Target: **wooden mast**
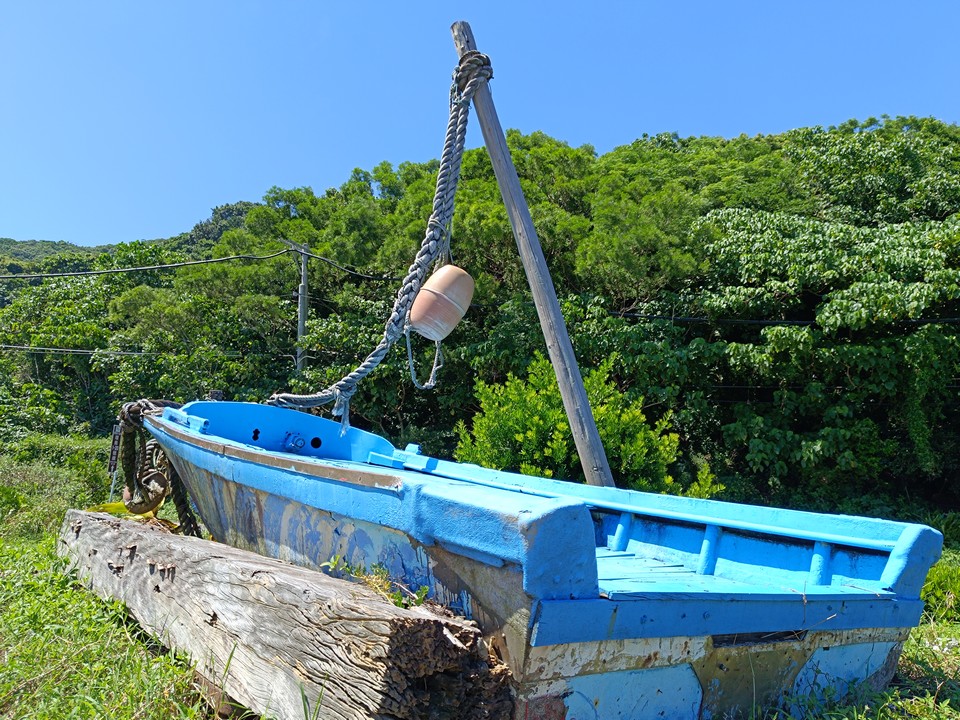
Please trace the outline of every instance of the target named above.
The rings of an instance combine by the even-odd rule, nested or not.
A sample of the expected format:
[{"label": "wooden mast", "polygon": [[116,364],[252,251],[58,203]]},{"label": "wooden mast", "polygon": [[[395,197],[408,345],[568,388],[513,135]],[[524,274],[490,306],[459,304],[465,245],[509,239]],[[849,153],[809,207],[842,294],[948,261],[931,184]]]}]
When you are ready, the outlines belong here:
[{"label": "wooden mast", "polygon": [[[615,486],[589,403],[549,271],[509,152],[488,85],[484,82],[476,92],[473,101],[486,145],[507,211],[547,344],[548,353],[556,373],[564,406],[587,481],[590,485]],[[458,53],[461,57],[467,52],[477,50],[469,23],[458,21],[452,25],[451,30]]]}]

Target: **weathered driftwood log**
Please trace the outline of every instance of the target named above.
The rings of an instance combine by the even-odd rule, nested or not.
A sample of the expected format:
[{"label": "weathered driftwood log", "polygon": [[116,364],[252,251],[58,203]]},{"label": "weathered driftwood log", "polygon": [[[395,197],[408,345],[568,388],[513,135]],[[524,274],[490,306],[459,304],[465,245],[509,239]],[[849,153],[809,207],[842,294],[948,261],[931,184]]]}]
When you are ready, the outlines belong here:
[{"label": "weathered driftwood log", "polygon": [[200,673],[239,702],[265,716],[280,718],[507,718],[512,710],[505,672],[487,666],[478,629],[470,622],[423,607],[402,609],[361,585],[201,539],[169,534],[145,525],[102,514],[68,511],[60,534],[59,553],[70,558],[82,581],[100,596],[122,600],[135,620],[167,646],[188,653]]}]

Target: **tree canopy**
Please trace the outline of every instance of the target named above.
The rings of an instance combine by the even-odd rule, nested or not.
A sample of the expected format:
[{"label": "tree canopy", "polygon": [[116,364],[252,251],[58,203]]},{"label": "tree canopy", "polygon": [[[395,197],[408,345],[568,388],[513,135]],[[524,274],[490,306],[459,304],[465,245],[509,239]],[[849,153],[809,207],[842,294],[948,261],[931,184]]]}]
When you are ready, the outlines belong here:
[{"label": "tree canopy", "polygon": [[[878,512],[905,495],[959,506],[960,422],[960,128],[929,118],[885,118],[737,139],[649,135],[600,156],[590,145],[575,148],[541,133],[508,132],[507,140],[592,393],[619,482],[625,486],[819,507]],[[276,254],[290,241],[310,247],[309,320],[302,346],[310,360],[303,374],[294,372],[299,257],[288,252],[274,257],[88,277],[1,281],[0,290],[0,420],[10,438],[36,431],[106,433],[121,402],[143,396],[187,400],[221,389],[231,399],[263,400],[277,390],[318,390],[353,368],[379,340],[397,286],[424,235],[439,164],[432,161],[358,169],[337,189],[270,188],[259,203],[241,202],[214,208],[209,219],[168,241],[127,243],[92,254],[0,241],[8,274],[150,266],[191,260]],[[427,394],[414,390],[404,353],[397,350],[363,383],[352,404],[353,422],[384,433],[395,442],[418,441],[430,452],[578,479],[578,461],[554,402],[543,342],[489,158],[482,148],[465,152],[452,231],[453,260],[478,280],[473,307],[447,343],[439,390]],[[429,364],[430,343],[414,341],[417,363]]]}]

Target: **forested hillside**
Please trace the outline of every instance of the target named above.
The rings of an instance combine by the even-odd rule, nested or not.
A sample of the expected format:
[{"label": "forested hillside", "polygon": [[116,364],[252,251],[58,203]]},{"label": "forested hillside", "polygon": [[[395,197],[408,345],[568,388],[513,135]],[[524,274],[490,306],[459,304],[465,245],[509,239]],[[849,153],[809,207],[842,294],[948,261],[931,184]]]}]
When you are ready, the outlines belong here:
[{"label": "forested hillside", "polygon": [[30,261],[34,262],[53,255],[77,252],[85,254],[98,254],[110,249],[106,246],[84,248],[62,241],[33,240],[21,241],[0,237],[0,255],[5,265],[12,261]]},{"label": "forested hillside", "polygon": [[[646,136],[603,155],[543,135],[508,132],[508,141],[568,322],[617,480],[626,487],[891,515],[901,500],[960,508],[960,127],[930,119],[898,118],[735,139]],[[12,279],[0,282],[0,424],[8,447],[33,434],[104,434],[122,402],[149,396],[184,401],[221,389],[228,399],[263,400],[277,390],[317,391],[353,368],[378,342],[398,285],[423,237],[438,167],[435,161],[357,170],[337,189],[271,188],[260,202],[222,206],[190,232],[161,242],[131,242],[91,256],[73,253],[27,259],[5,244],[9,275],[155,266],[237,256],[273,257],[85,276]],[[464,157],[452,235],[453,260],[477,278],[477,294],[465,321],[447,340],[438,390],[416,391],[400,347],[361,386],[351,405],[353,423],[385,434],[398,444],[418,440],[428,452],[576,479],[580,474],[550,374],[541,359],[545,348],[488,156],[479,148]],[[306,371],[294,373],[299,258],[280,239],[310,245],[310,281]],[[420,374],[427,373],[433,347],[416,340]]]}]

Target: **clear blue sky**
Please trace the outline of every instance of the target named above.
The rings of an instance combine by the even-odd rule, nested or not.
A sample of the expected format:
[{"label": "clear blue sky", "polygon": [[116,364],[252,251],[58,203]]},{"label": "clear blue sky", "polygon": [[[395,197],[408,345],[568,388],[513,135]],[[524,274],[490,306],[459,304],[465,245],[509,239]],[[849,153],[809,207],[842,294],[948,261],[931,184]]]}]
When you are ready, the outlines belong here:
[{"label": "clear blue sky", "polygon": [[[241,200],[258,201],[270,187],[312,186],[317,193],[344,182],[353,168],[372,169],[378,162],[425,161],[439,156],[446,119],[449,78],[456,58],[448,27],[457,19],[470,21],[480,49],[492,57],[495,76],[491,86],[502,126],[528,132],[541,130],[572,145],[592,144],[601,154],[647,133],[730,136],[764,134],[884,114],[933,116],[950,123],[960,122],[960,61],[957,50],[960,2],[939,1],[669,2],[451,2],[168,0],[164,2],[9,0],[0,6],[0,238],[62,240],[85,245],[167,237],[186,231],[218,205]],[[468,138],[472,147],[483,141],[475,123]]]}]

